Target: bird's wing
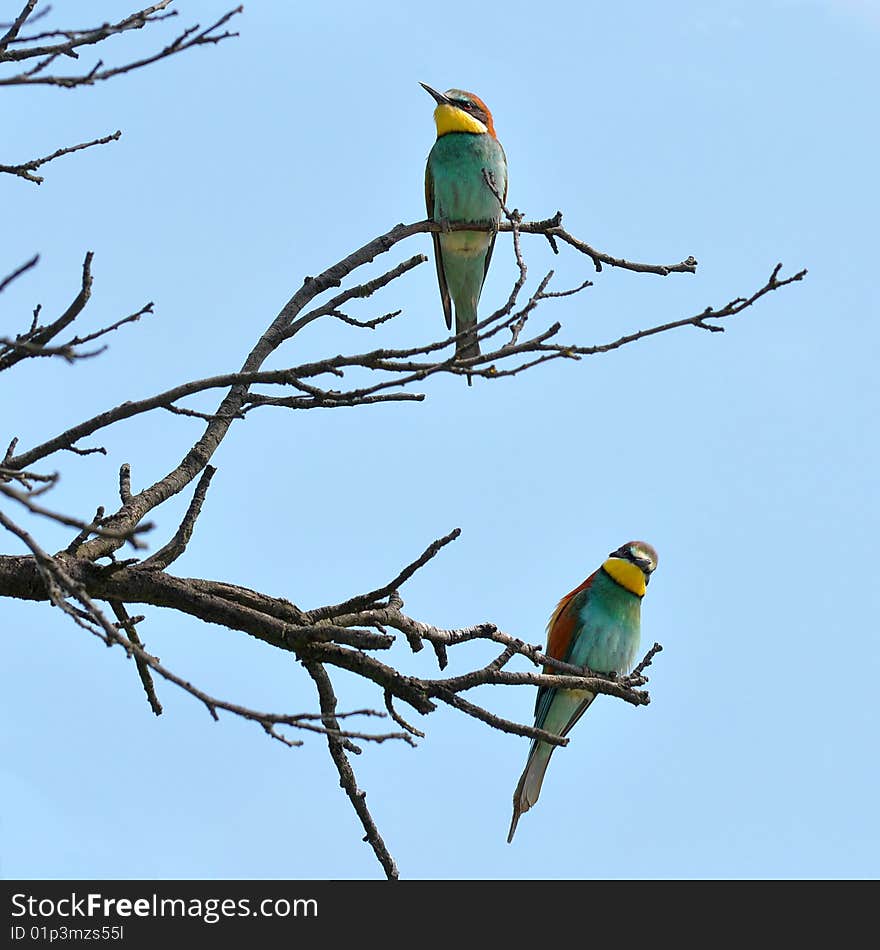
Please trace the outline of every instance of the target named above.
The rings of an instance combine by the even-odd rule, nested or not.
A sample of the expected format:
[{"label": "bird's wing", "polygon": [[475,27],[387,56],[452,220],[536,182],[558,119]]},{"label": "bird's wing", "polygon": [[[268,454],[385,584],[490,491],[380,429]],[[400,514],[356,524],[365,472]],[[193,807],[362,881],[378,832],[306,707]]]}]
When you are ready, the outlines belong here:
[{"label": "bird's wing", "polygon": [[562,731],[561,736],[566,736],[576,723],[582,717],[584,713],[589,707],[595,698],[595,693],[588,693],[584,698],[576,710],[572,714]]},{"label": "bird's wing", "polygon": [[[452,330],[452,306],[443,266],[439,232],[432,232],[435,262],[441,298],[447,329]],[[427,212],[427,216],[430,220],[434,220],[434,194],[433,177],[428,162],[425,172],[425,192]]]},{"label": "bird's wing", "polygon": [[[567,663],[571,652],[572,642],[578,620],[578,615],[591,586],[598,573],[597,570],[581,584],[566,595],[560,600],[547,625],[547,642],[546,655]],[[535,705],[536,725],[540,726],[545,719],[555,691],[555,687],[539,687]],[[560,672],[547,664],[544,669],[545,673],[551,674]],[[584,710],[579,710],[577,717],[581,715]]]},{"label": "bird's wing", "polygon": [[481,285],[485,282],[491,260],[496,238],[495,234],[490,239],[486,255],[484,267],[483,278]]},{"label": "bird's wing", "polygon": [[[546,729],[555,734],[565,737],[594,700],[596,694],[586,690],[562,689],[554,687],[541,687],[542,691],[537,701],[535,723],[536,727]],[[535,740],[535,747],[543,744]]]},{"label": "bird's wing", "polygon": [[[578,586],[561,599],[548,622],[547,629],[547,655],[562,661],[567,661],[579,613],[599,572],[597,570]],[[552,672],[551,668],[547,667],[544,672]]]},{"label": "bird's wing", "polygon": [[[484,264],[483,283],[484,283],[488,272],[497,235],[493,234],[490,240]],[[505,170],[505,176],[504,187],[502,197],[506,207],[506,202],[508,190],[508,181],[506,173],[506,156],[504,156],[503,148],[501,148]],[[497,144],[501,147],[500,143]]]}]

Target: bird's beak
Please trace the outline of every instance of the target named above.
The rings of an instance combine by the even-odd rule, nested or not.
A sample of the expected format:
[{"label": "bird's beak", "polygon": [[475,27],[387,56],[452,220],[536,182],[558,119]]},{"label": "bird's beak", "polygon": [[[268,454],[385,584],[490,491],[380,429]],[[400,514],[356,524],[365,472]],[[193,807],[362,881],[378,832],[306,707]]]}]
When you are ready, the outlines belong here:
[{"label": "bird's beak", "polygon": [[438,104],[451,104],[449,98],[444,94],[436,90],[424,83],[419,84],[435,99]]}]

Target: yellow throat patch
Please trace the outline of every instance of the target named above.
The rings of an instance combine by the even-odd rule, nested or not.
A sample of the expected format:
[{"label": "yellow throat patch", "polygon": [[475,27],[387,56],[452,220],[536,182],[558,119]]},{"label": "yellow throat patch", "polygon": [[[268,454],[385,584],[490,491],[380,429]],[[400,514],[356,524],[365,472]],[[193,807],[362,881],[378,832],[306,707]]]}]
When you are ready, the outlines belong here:
[{"label": "yellow throat patch", "polygon": [[434,115],[438,137],[454,132],[464,132],[480,134],[484,134],[488,132],[487,126],[478,119],[461,109],[447,104],[439,104],[434,111]]},{"label": "yellow throat patch", "polygon": [[642,597],[646,594],[646,583],[645,576],[640,568],[628,561],[613,557],[607,559],[602,566],[605,571],[619,584],[637,596]]}]

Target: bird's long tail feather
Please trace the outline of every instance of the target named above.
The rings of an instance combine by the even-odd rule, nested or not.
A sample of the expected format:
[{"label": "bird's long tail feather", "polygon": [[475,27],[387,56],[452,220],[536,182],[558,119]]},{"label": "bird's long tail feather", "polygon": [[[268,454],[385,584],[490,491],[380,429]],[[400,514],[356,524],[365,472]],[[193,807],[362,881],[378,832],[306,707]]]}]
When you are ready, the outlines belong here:
[{"label": "bird's long tail feather", "polygon": [[520,816],[537,802],[546,770],[554,747],[544,742],[537,742],[532,747],[524,770],[520,778],[513,796],[513,815],[507,839],[508,844],[512,842]]},{"label": "bird's long tail feather", "polygon": [[480,355],[480,348],[476,332],[474,328],[477,318],[475,308],[473,313],[468,312],[462,313],[457,308],[456,313],[456,334],[465,333],[456,341],[456,356],[460,359],[469,359]]},{"label": "bird's long tail feather", "polygon": [[[456,355],[459,360],[471,358],[481,355],[476,330],[478,304],[485,275],[486,242],[485,235],[462,231],[441,237],[444,271],[449,291],[455,310],[455,332],[460,335],[456,342]],[[475,237],[478,243],[474,246]]]}]

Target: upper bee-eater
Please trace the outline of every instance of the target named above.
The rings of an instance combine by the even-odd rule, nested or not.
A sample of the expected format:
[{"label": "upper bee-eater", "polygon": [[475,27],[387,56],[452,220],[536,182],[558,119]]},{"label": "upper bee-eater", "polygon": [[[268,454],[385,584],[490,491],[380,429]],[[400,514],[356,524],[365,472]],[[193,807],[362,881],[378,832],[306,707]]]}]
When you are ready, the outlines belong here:
[{"label": "upper bee-eater", "polygon": [[[652,546],[642,541],[631,541],[610,554],[601,567],[559,602],[548,623],[546,655],[576,666],[587,667],[594,672],[625,674],[633,668],[640,638],[640,606],[651,575],[657,565],[657,554]],[[538,691],[535,708],[535,726],[556,735],[566,736],[597,695],[591,691],[541,686]],[[536,803],[554,746],[535,738],[531,745],[526,765],[513,796],[513,814],[507,841],[512,841],[520,815]],[[544,673],[559,672],[546,665]]]},{"label": "upper bee-eater", "polygon": [[[447,328],[452,328],[452,303],[455,308],[455,334],[463,334],[456,342],[456,356],[462,360],[480,355],[477,333],[471,329],[477,324],[477,306],[491,257],[502,209],[498,195],[504,202],[507,192],[507,166],[505,153],[496,136],[492,116],[487,106],[475,94],[451,88],[443,94],[421,82],[422,87],[437,101],[434,116],[438,136],[427,160],[425,186],[428,217],[444,229],[432,233],[440,291]],[[449,224],[476,223],[494,227],[492,231],[447,230]],[[495,193],[486,181],[487,174],[493,183]]]}]

